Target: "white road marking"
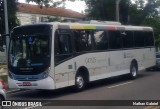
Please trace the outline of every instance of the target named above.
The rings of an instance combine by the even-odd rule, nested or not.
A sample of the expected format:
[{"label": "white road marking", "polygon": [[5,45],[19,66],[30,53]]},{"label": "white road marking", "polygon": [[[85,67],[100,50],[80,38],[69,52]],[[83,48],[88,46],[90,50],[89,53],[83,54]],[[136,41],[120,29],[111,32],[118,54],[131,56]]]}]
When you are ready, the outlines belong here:
[{"label": "white road marking", "polygon": [[[36,107],[40,107],[38,106],[33,106],[24,108],[22,109],[30,109]],[[52,102],[48,102],[43,104],[42,105],[42,106],[48,104]]]},{"label": "white road marking", "polygon": [[129,81],[131,82],[121,83],[123,84],[114,85],[107,88],[111,88],[109,89],[113,88],[125,85],[133,83],[133,81]]}]

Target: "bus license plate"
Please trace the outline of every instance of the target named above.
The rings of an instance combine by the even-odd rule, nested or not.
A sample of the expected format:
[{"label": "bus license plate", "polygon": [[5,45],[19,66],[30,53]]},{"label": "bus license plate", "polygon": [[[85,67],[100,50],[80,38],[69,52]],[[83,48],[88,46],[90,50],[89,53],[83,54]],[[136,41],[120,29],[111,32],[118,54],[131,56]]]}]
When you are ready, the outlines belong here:
[{"label": "bus license plate", "polygon": [[29,82],[23,82],[23,86],[31,86],[31,83]]}]

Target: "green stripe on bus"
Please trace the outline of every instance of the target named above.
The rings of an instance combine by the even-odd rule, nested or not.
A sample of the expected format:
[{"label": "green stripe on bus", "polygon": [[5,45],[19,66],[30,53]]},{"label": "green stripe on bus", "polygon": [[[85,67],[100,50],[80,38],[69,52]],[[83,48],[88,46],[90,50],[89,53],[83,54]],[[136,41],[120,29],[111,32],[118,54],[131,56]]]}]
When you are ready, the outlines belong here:
[{"label": "green stripe on bus", "polygon": [[84,29],[96,29],[96,26],[84,26]]},{"label": "green stripe on bus", "polygon": [[69,27],[71,28],[69,29],[96,29],[96,26],[85,26],[77,25],[73,25]]}]

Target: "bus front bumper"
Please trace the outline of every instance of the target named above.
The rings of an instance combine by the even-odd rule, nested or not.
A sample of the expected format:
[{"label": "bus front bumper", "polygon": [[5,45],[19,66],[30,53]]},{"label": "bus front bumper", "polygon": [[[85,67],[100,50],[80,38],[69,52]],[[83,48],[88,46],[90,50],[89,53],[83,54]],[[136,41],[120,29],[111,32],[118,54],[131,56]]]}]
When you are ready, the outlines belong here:
[{"label": "bus front bumper", "polygon": [[9,88],[13,88],[24,89],[47,89],[45,90],[49,89],[47,90],[51,89],[55,89],[55,83],[53,79],[49,76],[49,77],[46,78],[41,80],[33,81],[20,81],[12,79],[9,77],[8,78],[8,82]]}]

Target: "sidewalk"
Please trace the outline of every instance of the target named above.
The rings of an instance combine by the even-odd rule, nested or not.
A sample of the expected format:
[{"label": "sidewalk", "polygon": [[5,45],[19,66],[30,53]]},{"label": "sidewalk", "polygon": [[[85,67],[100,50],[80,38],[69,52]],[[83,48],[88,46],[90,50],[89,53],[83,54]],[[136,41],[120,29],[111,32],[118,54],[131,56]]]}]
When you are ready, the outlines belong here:
[{"label": "sidewalk", "polygon": [[[0,78],[3,79],[5,77],[5,78],[7,78],[7,81],[5,81],[5,86],[6,86],[6,93],[16,93],[16,92],[22,91],[22,89],[11,89],[8,86],[7,68],[5,67],[0,68]],[[2,77],[4,77],[2,78]],[[5,76],[6,76],[6,77]]]},{"label": "sidewalk", "polygon": [[[11,91],[11,89],[9,89],[9,87],[8,87],[7,69],[3,67],[2,68],[0,68],[0,79],[2,79],[3,80],[5,82],[5,85],[6,85],[6,91]],[[3,80],[4,79],[4,77],[7,78],[7,80]],[[6,76],[6,77],[5,76]]]}]

